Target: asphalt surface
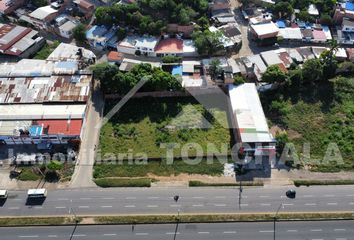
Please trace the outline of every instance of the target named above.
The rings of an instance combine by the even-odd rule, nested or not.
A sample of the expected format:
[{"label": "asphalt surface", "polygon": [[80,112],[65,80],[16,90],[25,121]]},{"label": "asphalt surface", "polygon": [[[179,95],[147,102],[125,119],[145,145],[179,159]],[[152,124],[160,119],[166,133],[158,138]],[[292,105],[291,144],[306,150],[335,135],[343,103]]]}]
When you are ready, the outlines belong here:
[{"label": "asphalt surface", "polygon": [[[27,196],[25,191],[10,191],[8,199],[5,203],[0,204],[0,215],[5,216],[59,215],[69,214],[71,208],[77,214],[89,215],[122,214],[142,214],[177,213],[178,209],[182,213],[226,213],[249,212],[275,212],[282,203],[283,205],[279,212],[294,212],[347,211],[354,211],[354,186],[319,186],[315,187],[305,187],[295,188],[297,192],[296,199],[290,199],[285,196],[285,193],[288,188],[268,188],[260,187],[244,188],[241,200],[241,205],[239,205],[239,188],[182,188],[178,189],[164,188],[136,188],[100,189],[96,188],[59,190],[48,191],[48,196],[43,203],[39,202],[34,205],[26,205]],[[173,195],[179,195],[180,199],[176,203],[173,199]]]},{"label": "asphalt surface", "polygon": [[[28,239],[76,239],[95,240],[99,239],[104,240],[116,239],[133,240],[139,239],[164,240],[200,240],[230,239],[257,240],[270,240],[274,239],[274,224],[271,222],[262,222],[258,223],[228,223],[206,224],[178,224],[156,225],[136,225],[133,230],[132,225],[114,225],[92,226],[78,226],[76,229],[74,226],[58,227],[9,227],[0,228],[1,240]],[[354,221],[334,221],[329,222],[276,222],[276,239],[299,240],[345,240],[354,239]]]}]

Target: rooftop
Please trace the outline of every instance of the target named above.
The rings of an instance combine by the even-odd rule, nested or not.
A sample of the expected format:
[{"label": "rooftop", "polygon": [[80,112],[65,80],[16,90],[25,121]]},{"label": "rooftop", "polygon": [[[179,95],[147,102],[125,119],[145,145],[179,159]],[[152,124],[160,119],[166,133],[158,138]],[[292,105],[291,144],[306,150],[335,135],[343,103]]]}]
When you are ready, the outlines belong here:
[{"label": "rooftop", "polygon": [[277,53],[275,51],[269,50],[271,51],[266,51],[261,53],[262,58],[268,67],[269,66],[273,65],[277,65],[281,63],[282,63],[282,61],[279,57]]},{"label": "rooftop", "polygon": [[118,45],[124,47],[128,47],[133,48],[137,47],[138,48],[142,48],[155,49],[156,46],[158,42],[158,39],[155,37],[150,37],[152,36],[147,37],[143,36],[131,35],[132,36],[128,36],[119,43]]},{"label": "rooftop", "polygon": [[261,143],[270,142],[274,142],[273,137],[269,131],[268,125],[266,120],[260,100],[257,92],[255,84],[251,83],[247,83],[236,86],[229,84],[229,92],[232,110],[236,120],[238,129],[240,136],[242,142],[247,143],[253,143],[257,142]]},{"label": "rooftop", "polygon": [[114,62],[117,61],[122,61],[124,57],[122,53],[115,51],[110,51],[107,56],[108,61]]},{"label": "rooftop", "polygon": [[43,127],[43,134],[53,134],[74,135],[80,135],[82,124],[82,120],[80,119],[71,119],[69,120],[40,120],[34,121],[34,124],[38,125]]},{"label": "rooftop", "polygon": [[156,47],[155,50],[156,53],[182,53],[183,51],[183,40],[174,38],[168,38],[160,41]]},{"label": "rooftop", "polygon": [[75,28],[76,28],[78,24],[77,24],[72,21],[68,21],[66,22],[58,28],[64,31],[71,31]]},{"label": "rooftop", "polygon": [[255,25],[251,25],[251,27],[255,32],[258,36],[260,36],[268,34],[275,33],[279,32],[279,28],[272,22],[268,22],[268,23],[257,24]]},{"label": "rooftop", "polygon": [[64,43],[60,43],[58,47],[48,56],[47,60],[54,61],[75,61],[80,59],[80,55],[78,53],[80,50],[82,53],[82,58],[85,59],[89,59],[96,58],[95,54],[91,51],[71,44]]},{"label": "rooftop", "polygon": [[53,8],[49,5],[47,6],[41,7],[36,9],[36,10],[29,14],[29,16],[35,18],[39,20],[43,20],[50,15],[59,11]]}]

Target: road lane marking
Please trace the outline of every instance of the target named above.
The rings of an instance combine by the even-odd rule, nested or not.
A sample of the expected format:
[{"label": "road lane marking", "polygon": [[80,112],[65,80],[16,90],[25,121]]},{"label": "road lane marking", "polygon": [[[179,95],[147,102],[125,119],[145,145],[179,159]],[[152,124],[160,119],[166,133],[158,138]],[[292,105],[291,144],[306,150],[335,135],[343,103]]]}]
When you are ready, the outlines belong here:
[{"label": "road lane marking", "polygon": [[336,240],[347,240],[347,238],[336,238]]},{"label": "road lane marking", "polygon": [[136,233],[137,236],[140,236],[149,235],[149,233]]},{"label": "road lane marking", "polygon": [[135,208],[137,206],[133,205],[126,205],[125,208]]},{"label": "road lane marking", "polygon": [[287,232],[298,232],[298,230],[287,230]]},{"label": "road lane marking", "polygon": [[353,205],[354,205],[354,202],[351,202],[348,204]]},{"label": "road lane marking", "polygon": [[58,206],[54,208],[58,209],[65,209],[67,207],[63,206]]},{"label": "road lane marking", "polygon": [[148,197],[148,199],[159,199],[159,197]]},{"label": "road lane marking", "polygon": [[12,210],[19,209],[19,207],[9,207],[8,209]]},{"label": "road lane marking", "polygon": [[328,194],[324,195],[324,197],[335,197],[335,195],[331,194]]},{"label": "road lane marking", "polygon": [[169,235],[175,235],[176,234],[177,235],[181,233],[179,232],[167,232],[164,234]]},{"label": "road lane marking", "polygon": [[321,232],[323,230],[321,229],[311,229],[312,232]]},{"label": "road lane marking", "polygon": [[345,195],[348,197],[354,197],[354,194],[347,194],[349,195]]},{"label": "road lane marking", "polygon": [[88,235],[84,234],[74,234],[71,236],[76,237],[84,237]]},{"label": "road lane marking", "polygon": [[295,204],[290,203],[287,203],[283,204],[283,206],[293,206]]},{"label": "road lane marking", "polygon": [[219,207],[224,207],[228,205],[224,204],[214,204],[214,206]]},{"label": "road lane marking", "polygon": [[267,203],[262,203],[259,205],[264,206],[271,206],[271,204]]},{"label": "road lane marking", "polygon": [[215,196],[215,198],[220,199],[225,199],[227,197],[225,196]]},{"label": "road lane marking", "polygon": [[105,197],[102,199],[107,200],[114,200],[116,198],[110,197]]},{"label": "road lane marking", "polygon": [[269,196],[264,195],[262,195],[258,197],[262,198],[269,198]]},{"label": "road lane marking", "polygon": [[79,206],[79,208],[89,208],[89,206]]},{"label": "road lane marking", "polygon": [[21,235],[17,237],[21,238],[37,238],[40,236],[36,235]]},{"label": "road lane marking", "polygon": [[112,208],[112,206],[101,206],[101,208]]},{"label": "road lane marking", "polygon": [[181,207],[181,205],[173,204],[174,205],[170,205],[170,207]]},{"label": "road lane marking", "polygon": [[206,198],[201,196],[198,196],[194,197],[191,198],[195,199],[202,199]]},{"label": "road lane marking", "polygon": [[89,198],[85,197],[86,198],[80,198],[80,200],[91,200],[93,198]]},{"label": "road lane marking", "polygon": [[42,209],[44,207],[40,206],[34,206],[35,209]]},{"label": "road lane marking", "polygon": [[248,206],[250,204],[247,204],[243,203],[245,204],[240,204],[240,206]]},{"label": "road lane marking", "polygon": [[324,240],[322,239],[311,239],[314,240]]},{"label": "road lane marking", "polygon": [[272,233],[275,231],[271,230],[261,230],[258,232],[263,233]]},{"label": "road lane marking", "polygon": [[327,203],[327,205],[338,205],[338,203]]},{"label": "road lane marking", "polygon": [[195,207],[203,207],[205,205],[201,204],[196,204],[191,206]]},{"label": "road lane marking", "polygon": [[126,197],[125,199],[129,200],[133,200],[137,198],[135,197]]},{"label": "road lane marking", "polygon": [[55,238],[59,236],[56,235],[48,235],[49,238]]},{"label": "road lane marking", "polygon": [[346,231],[346,229],[334,229],[334,231]]},{"label": "road lane marking", "polygon": [[209,234],[211,232],[198,232],[198,234]]},{"label": "road lane marking", "polygon": [[309,206],[316,206],[318,204],[314,203],[307,203],[304,205]]},{"label": "road lane marking", "polygon": [[70,199],[66,198],[58,198],[57,200],[62,201],[66,201]]},{"label": "road lane marking", "polygon": [[112,233],[110,234],[102,234],[105,236],[116,236],[118,234]]},{"label": "road lane marking", "polygon": [[235,234],[237,232],[235,231],[225,231],[222,233],[227,234]]},{"label": "road lane marking", "polygon": [[159,206],[157,205],[147,205],[148,208],[157,208]]}]

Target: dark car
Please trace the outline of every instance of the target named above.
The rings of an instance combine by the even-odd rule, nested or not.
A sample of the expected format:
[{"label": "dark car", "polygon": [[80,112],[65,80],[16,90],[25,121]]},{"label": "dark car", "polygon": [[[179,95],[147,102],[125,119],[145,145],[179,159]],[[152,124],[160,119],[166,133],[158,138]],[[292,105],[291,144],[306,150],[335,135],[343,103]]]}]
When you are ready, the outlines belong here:
[{"label": "dark car", "polygon": [[292,189],[291,189],[286,192],[286,196],[289,198],[295,198],[296,196],[296,191]]}]

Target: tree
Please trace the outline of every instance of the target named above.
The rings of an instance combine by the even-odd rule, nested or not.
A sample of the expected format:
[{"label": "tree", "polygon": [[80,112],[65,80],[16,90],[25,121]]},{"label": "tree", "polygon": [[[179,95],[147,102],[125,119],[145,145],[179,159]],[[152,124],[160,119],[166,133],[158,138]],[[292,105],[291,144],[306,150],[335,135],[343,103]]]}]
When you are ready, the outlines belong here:
[{"label": "tree", "polygon": [[303,78],[304,82],[314,82],[319,81],[323,79],[323,67],[319,59],[309,59],[303,64],[302,73]]},{"label": "tree", "polygon": [[112,81],[114,76],[118,73],[119,69],[116,65],[112,65],[107,63],[99,63],[101,64],[97,64],[92,67],[91,68],[93,72],[94,78],[100,80],[100,82],[101,88],[104,93],[110,92],[111,90]]},{"label": "tree", "polygon": [[320,20],[321,24],[327,25],[328,26],[332,26],[333,24],[333,20],[331,16],[327,14],[321,14]]},{"label": "tree", "polygon": [[220,65],[220,61],[219,59],[215,59],[210,62],[209,71],[209,73],[211,77],[212,80],[215,80],[221,77],[222,77],[223,73],[223,70]]},{"label": "tree", "polygon": [[262,77],[262,81],[270,83],[276,83],[280,84],[284,83],[288,80],[288,76],[282,71],[278,65],[272,65],[268,67],[267,68],[267,69],[265,73],[264,73]]},{"label": "tree", "polygon": [[32,4],[38,8],[41,7],[48,5],[48,1],[46,0],[32,0],[32,2],[31,0]]},{"label": "tree", "polygon": [[245,83],[245,79],[241,76],[240,75],[236,75],[235,77],[234,75],[234,85],[239,85]]},{"label": "tree", "polygon": [[178,56],[163,56],[161,59],[162,62],[165,63],[177,63],[182,61],[182,58]]},{"label": "tree", "polygon": [[291,17],[292,13],[294,12],[293,8],[289,2],[285,2],[281,1],[277,3],[276,3],[273,8],[273,14],[279,17],[280,18],[287,18]]},{"label": "tree", "polygon": [[54,160],[53,160],[47,165],[47,169],[51,171],[58,171],[62,169],[63,168],[63,164],[61,162]]},{"label": "tree", "polygon": [[86,29],[84,25],[83,24],[79,24],[73,31],[73,35],[74,39],[78,42],[81,43],[85,42],[86,38]]},{"label": "tree", "polygon": [[299,89],[302,84],[303,81],[302,70],[300,69],[289,70],[289,76],[290,84],[292,89]]},{"label": "tree", "polygon": [[220,32],[211,32],[208,30],[204,30],[206,31],[198,31],[193,33],[192,36],[195,46],[196,47],[199,54],[205,56],[210,56],[214,55],[220,51],[224,49],[223,45],[221,41],[222,33]]}]

